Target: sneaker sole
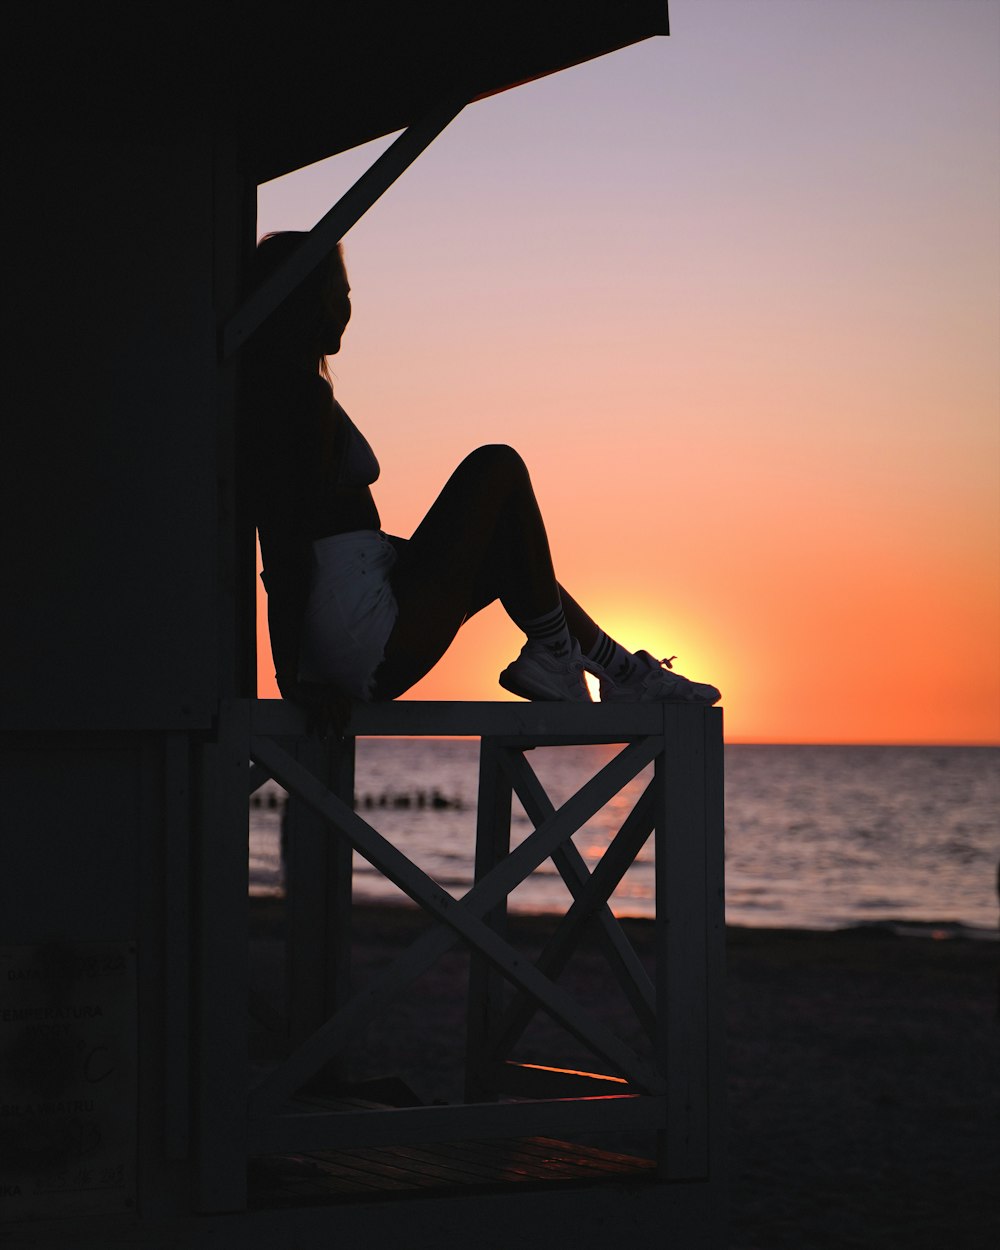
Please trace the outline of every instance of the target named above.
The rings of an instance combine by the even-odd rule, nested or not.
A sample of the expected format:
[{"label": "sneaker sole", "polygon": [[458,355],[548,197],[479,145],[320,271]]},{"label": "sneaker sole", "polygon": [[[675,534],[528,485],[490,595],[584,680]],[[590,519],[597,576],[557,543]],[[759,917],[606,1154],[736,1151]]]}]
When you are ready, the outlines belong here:
[{"label": "sneaker sole", "polygon": [[712,696],[704,695],[686,695],[660,696],[648,694],[630,694],[606,695],[602,692],[601,703],[656,702],[678,704],[693,704],[703,706],[711,706],[720,701],[722,693],[717,693]]},{"label": "sneaker sole", "polygon": [[505,669],[499,674],[498,682],[503,688],[521,698],[531,701],[574,702],[587,703],[591,702],[590,698],[568,699],[564,693],[551,687],[544,688],[540,686],[530,688],[523,683],[519,682],[516,674],[511,674],[510,669]]}]

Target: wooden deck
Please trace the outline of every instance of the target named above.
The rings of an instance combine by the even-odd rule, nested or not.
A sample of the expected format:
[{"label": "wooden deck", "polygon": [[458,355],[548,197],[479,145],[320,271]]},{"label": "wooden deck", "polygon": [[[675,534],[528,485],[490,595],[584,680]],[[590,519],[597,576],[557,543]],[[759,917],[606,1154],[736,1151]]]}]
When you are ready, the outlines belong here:
[{"label": "wooden deck", "polygon": [[515,1186],[589,1185],[594,1183],[651,1181],[655,1175],[654,1161],[545,1137],[428,1143],[418,1146],[392,1146],[311,1151],[251,1159],[248,1170],[249,1203],[254,1210],[329,1203],[462,1192],[468,1194],[500,1191]]}]

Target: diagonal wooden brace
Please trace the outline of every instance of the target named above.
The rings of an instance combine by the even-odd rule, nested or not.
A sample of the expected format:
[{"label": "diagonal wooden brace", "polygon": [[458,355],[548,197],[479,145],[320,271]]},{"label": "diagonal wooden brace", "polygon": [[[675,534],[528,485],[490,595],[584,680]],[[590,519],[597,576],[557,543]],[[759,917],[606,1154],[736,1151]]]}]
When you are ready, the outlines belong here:
[{"label": "diagonal wooden brace", "polygon": [[263,767],[259,764],[251,762],[249,770],[249,794],[253,794],[268,781],[272,779],[271,774]]},{"label": "diagonal wooden brace", "polygon": [[413,161],[458,114],[468,101],[464,95],[445,99],[397,137],[389,147],[311,230],[295,253],[251,295],[231,317],[222,332],[222,350],[225,358],[232,356],[261,324],[332,251],[335,246]]}]

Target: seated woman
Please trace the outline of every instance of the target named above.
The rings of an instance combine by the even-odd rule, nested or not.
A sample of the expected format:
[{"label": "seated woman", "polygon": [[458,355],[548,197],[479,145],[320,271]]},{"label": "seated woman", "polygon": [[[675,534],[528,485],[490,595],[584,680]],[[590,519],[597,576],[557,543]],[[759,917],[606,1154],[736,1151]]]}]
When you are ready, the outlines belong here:
[{"label": "seated woman", "polygon": [[[502,687],[526,699],[590,701],[584,671],[598,678],[602,701],[667,700],[712,704],[721,697],[713,686],[688,680],[644,651],[632,654],[605,633],[556,580],[545,529],[526,467],[516,452],[503,444],[478,447],[459,465],[408,542],[383,533],[371,490],[380,470],[369,444],[334,398],[324,358],[337,352],[351,314],[347,274],[339,247],[270,318],[247,345],[242,376],[242,409],[249,433],[254,517],[260,538],[273,654],[282,697],[300,699],[320,685],[363,700],[393,700],[419,681],[441,658],[465,620],[496,599],[527,637],[521,652],[498,676]],[[302,235],[290,232],[266,236],[258,246],[256,280],[263,281],[301,243]]]}]

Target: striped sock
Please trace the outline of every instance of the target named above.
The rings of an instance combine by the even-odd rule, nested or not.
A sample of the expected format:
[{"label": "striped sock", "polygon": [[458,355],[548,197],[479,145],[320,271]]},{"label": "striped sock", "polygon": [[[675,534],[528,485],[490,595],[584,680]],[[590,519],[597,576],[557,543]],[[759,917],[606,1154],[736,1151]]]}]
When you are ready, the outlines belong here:
[{"label": "striped sock", "polygon": [[531,641],[539,643],[547,648],[558,658],[568,657],[572,648],[572,642],[562,604],[540,617],[517,623]]},{"label": "striped sock", "polygon": [[634,662],[632,654],[604,632],[599,629],[594,643],[587,653],[587,657],[603,670],[615,681],[626,681],[634,670]]}]

